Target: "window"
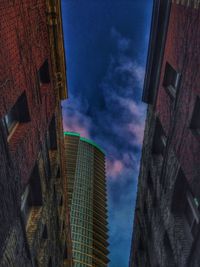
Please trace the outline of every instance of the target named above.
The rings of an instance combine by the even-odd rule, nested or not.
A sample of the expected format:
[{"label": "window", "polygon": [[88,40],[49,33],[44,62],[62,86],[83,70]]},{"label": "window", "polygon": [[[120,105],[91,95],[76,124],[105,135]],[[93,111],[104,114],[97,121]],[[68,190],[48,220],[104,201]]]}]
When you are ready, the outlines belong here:
[{"label": "window", "polygon": [[50,258],[48,263],[48,267],[52,267],[53,266],[52,263],[52,259]]},{"label": "window", "polygon": [[59,206],[63,206],[63,196],[61,195],[59,203]]},{"label": "window", "polygon": [[185,215],[187,219],[187,221],[189,225],[191,232],[194,237],[197,235],[199,228],[200,215],[199,208],[199,201],[192,195],[190,191],[187,191],[186,197],[187,199],[185,207]]},{"label": "window", "polygon": [[30,117],[28,107],[27,100],[25,92],[18,98],[18,99],[14,106],[12,107],[4,117],[3,120],[3,122],[5,126],[8,137],[9,136],[18,123],[22,123],[30,121]]},{"label": "window", "polygon": [[47,58],[41,67],[40,67],[39,71],[38,75],[39,73],[39,79],[41,84],[46,84],[50,83],[50,79],[49,66],[48,60]]},{"label": "window", "polygon": [[200,134],[200,99],[198,96],[196,99],[194,108],[191,121],[190,126],[191,129],[195,131],[199,136]]},{"label": "window", "polygon": [[177,89],[179,84],[180,78],[180,73],[178,73],[167,61],[165,68],[165,72],[164,76],[163,85],[168,91],[172,97],[175,97]]},{"label": "window", "polygon": [[174,192],[172,204],[172,212],[176,215],[180,216],[186,220],[182,220],[186,222],[193,237],[195,238],[199,230],[200,217],[199,202],[198,198],[194,196],[184,175],[181,169],[179,171],[176,182]]},{"label": "window", "polygon": [[60,167],[58,167],[57,174],[56,173],[56,178],[59,179],[60,177]]},{"label": "window", "polygon": [[64,259],[68,259],[68,255],[67,244],[65,242],[64,255]]},{"label": "window", "polygon": [[156,121],[154,136],[153,141],[152,153],[156,155],[164,155],[165,147],[166,149],[167,138],[160,122],[157,118]]},{"label": "window", "polygon": [[31,211],[32,207],[41,207],[42,205],[42,193],[40,179],[39,173],[37,165],[36,165],[32,173],[29,184],[26,187],[21,197],[21,210],[22,214],[25,224],[27,223],[29,215]]},{"label": "window", "polygon": [[43,234],[42,232],[42,237],[43,239],[47,239],[48,237],[47,227],[48,226],[44,225]]},{"label": "window", "polygon": [[48,148],[52,150],[58,149],[57,148],[57,139],[56,128],[56,124],[55,115],[53,115],[52,119],[49,126],[48,137],[47,136],[48,142],[47,140],[48,144]]}]

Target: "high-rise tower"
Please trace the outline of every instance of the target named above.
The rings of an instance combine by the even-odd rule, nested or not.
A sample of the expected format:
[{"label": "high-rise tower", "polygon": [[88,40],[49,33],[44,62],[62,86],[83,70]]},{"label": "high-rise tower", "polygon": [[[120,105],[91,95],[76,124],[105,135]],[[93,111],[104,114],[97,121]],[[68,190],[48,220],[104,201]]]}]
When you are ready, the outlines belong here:
[{"label": "high-rise tower", "polygon": [[105,166],[105,155],[101,148],[93,142],[87,139],[82,137],[78,133],[65,132],[65,145],[68,183],[68,192],[71,221],[74,266],[77,267],[91,266],[106,267],[109,261],[107,256],[108,254],[107,245],[108,247],[107,238],[108,238],[107,231],[106,187]]}]

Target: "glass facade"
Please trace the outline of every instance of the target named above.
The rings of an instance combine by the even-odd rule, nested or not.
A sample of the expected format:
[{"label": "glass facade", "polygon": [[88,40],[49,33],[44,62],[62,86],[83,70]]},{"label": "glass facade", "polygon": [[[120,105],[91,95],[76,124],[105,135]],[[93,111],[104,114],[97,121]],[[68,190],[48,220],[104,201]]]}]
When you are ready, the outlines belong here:
[{"label": "glass facade", "polygon": [[75,133],[67,132],[65,135],[65,145],[67,169],[67,174],[69,182],[68,188],[70,212],[70,217],[72,236],[73,249],[74,267],[94,266],[103,267],[107,266],[109,261],[107,256],[108,254],[107,245],[108,247],[107,238],[108,238],[107,233],[106,187],[105,174],[105,156],[101,148],[93,142],[87,139],[80,137],[80,135]]}]

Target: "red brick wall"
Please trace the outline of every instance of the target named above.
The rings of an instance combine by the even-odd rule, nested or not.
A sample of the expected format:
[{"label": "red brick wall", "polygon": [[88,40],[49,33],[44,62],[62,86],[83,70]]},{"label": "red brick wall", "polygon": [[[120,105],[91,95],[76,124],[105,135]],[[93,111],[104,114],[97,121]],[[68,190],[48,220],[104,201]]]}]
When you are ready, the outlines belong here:
[{"label": "red brick wall", "polygon": [[48,31],[46,21],[46,0],[24,0],[16,1],[2,0],[0,4],[1,21],[0,24],[0,84],[0,117],[5,115],[15,103],[24,90],[26,93],[30,115],[30,122],[19,125],[9,142],[9,148],[11,156],[17,170],[18,169],[23,182],[27,181],[36,159],[38,152],[39,140],[43,139],[53,110],[55,109],[55,97],[52,84],[43,86],[40,89],[42,102],[38,103],[36,92],[37,80],[37,71],[44,61],[48,58],[50,64],[50,50],[48,38]]},{"label": "red brick wall", "polygon": [[[200,52],[199,48],[200,40],[200,11],[192,8],[187,8],[180,5],[172,4],[165,50],[160,82],[156,106],[156,111],[162,123],[164,130],[171,140],[177,157],[180,163],[186,177],[193,185],[193,189],[195,192],[195,185],[199,183],[200,171],[199,167],[200,157],[200,139],[198,140],[194,135],[190,129],[189,126],[197,94],[200,95],[200,68]],[[162,85],[166,61],[168,61],[175,69],[181,73],[180,89],[177,93],[176,100],[172,100]]]}]

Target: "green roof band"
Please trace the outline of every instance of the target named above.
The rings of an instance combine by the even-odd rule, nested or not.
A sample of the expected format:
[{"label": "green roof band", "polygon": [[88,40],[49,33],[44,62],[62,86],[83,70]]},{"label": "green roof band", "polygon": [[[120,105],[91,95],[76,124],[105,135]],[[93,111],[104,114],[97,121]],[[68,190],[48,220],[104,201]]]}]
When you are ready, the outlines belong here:
[{"label": "green roof band", "polygon": [[80,137],[80,140],[89,144],[95,147],[99,150],[104,154],[105,154],[105,153],[101,147],[100,149],[100,146],[95,143],[95,142],[84,137],[81,137],[80,136],[80,134],[75,132],[64,132],[64,135],[73,136],[75,136]]},{"label": "green roof band", "polygon": [[64,135],[75,136],[80,137],[80,134],[75,132],[64,132]]},{"label": "green roof band", "polygon": [[95,143],[95,142],[83,137],[80,137],[80,140],[84,142],[89,143],[91,145],[95,147],[99,150],[104,154],[105,154],[105,153],[101,147],[100,149],[100,146]]}]

